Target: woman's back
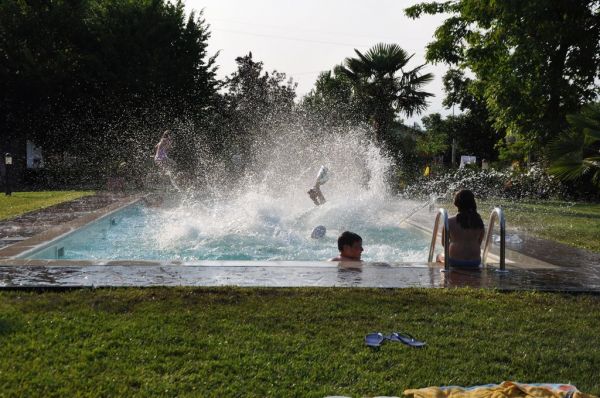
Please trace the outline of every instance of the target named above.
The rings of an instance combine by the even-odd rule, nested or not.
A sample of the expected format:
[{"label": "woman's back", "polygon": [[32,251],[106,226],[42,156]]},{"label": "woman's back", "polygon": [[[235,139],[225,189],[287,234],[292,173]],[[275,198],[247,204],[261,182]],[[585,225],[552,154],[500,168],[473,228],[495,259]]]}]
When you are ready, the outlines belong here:
[{"label": "woman's back", "polygon": [[449,239],[450,243],[449,248],[449,254],[450,258],[458,260],[480,260],[480,248],[484,235],[484,230],[483,225],[475,227],[463,228],[457,219],[457,215],[449,219]]}]

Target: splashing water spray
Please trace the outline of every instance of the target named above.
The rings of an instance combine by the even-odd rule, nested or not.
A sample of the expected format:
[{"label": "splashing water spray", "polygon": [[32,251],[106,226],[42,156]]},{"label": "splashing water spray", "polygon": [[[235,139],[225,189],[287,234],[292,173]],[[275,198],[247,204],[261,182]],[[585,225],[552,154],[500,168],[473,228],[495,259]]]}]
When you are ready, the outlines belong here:
[{"label": "splashing water spray", "polygon": [[[345,230],[350,230],[363,236],[366,246],[365,259],[381,261],[420,261],[424,260],[423,247],[413,250],[402,247],[399,224],[411,206],[391,193],[387,179],[393,166],[393,160],[369,140],[369,131],[359,128],[318,136],[296,127],[287,127],[255,136],[245,169],[241,175],[232,175],[222,167],[206,168],[208,186],[201,192],[189,190],[177,207],[153,211],[150,215],[160,227],[152,236],[156,245],[184,260],[192,258],[225,259],[313,260],[330,258],[337,253],[336,237]],[[316,207],[306,192],[315,184],[321,165],[328,169],[328,181],[320,187],[327,202]],[[311,231],[318,225],[326,226],[327,233],[324,239],[311,239]]]}]

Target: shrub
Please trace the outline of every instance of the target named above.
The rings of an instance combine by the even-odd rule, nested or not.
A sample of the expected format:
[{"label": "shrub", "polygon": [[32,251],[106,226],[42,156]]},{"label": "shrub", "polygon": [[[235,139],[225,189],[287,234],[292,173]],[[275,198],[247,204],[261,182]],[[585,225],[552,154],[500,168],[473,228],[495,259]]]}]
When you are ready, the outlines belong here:
[{"label": "shrub", "polygon": [[450,170],[445,173],[427,179],[423,179],[404,188],[403,194],[407,197],[425,199],[433,195],[439,198],[450,197],[457,191],[461,189],[471,189],[478,198],[495,197],[537,199],[562,198],[566,195],[566,189],[558,179],[548,174],[541,166],[536,164],[523,171],[504,170],[500,171],[493,169],[484,170],[468,168]]}]

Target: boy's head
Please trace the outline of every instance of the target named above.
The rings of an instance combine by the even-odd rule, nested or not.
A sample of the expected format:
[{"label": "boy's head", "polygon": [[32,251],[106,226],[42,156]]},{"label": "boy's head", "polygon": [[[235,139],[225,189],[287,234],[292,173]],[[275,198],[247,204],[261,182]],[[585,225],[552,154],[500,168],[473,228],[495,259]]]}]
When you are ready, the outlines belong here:
[{"label": "boy's head", "polygon": [[338,241],[338,248],[342,257],[346,257],[358,260],[360,260],[363,249],[362,244],[362,238],[357,234],[349,231],[345,231],[339,236]]}]

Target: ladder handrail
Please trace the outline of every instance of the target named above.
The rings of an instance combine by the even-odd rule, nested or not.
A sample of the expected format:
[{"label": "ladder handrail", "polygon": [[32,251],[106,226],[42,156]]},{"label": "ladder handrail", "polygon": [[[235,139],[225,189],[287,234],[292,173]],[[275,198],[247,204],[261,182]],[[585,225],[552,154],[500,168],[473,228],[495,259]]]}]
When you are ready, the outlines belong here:
[{"label": "ladder handrail", "polygon": [[482,256],[482,263],[485,267],[487,260],[487,256],[490,249],[491,239],[493,231],[495,221],[499,219],[500,235],[500,271],[505,271],[505,244],[506,232],[505,219],[503,211],[500,207],[495,207],[492,211],[489,219],[488,228],[485,239],[485,243]]},{"label": "ladder handrail", "polygon": [[444,267],[447,272],[449,269],[449,229],[448,214],[447,210],[443,208],[439,208],[436,216],[434,226],[430,248],[429,252],[428,261],[430,263],[432,262],[438,233],[440,217],[443,217],[443,221],[444,223],[443,228],[444,243],[443,241],[444,249]]}]

